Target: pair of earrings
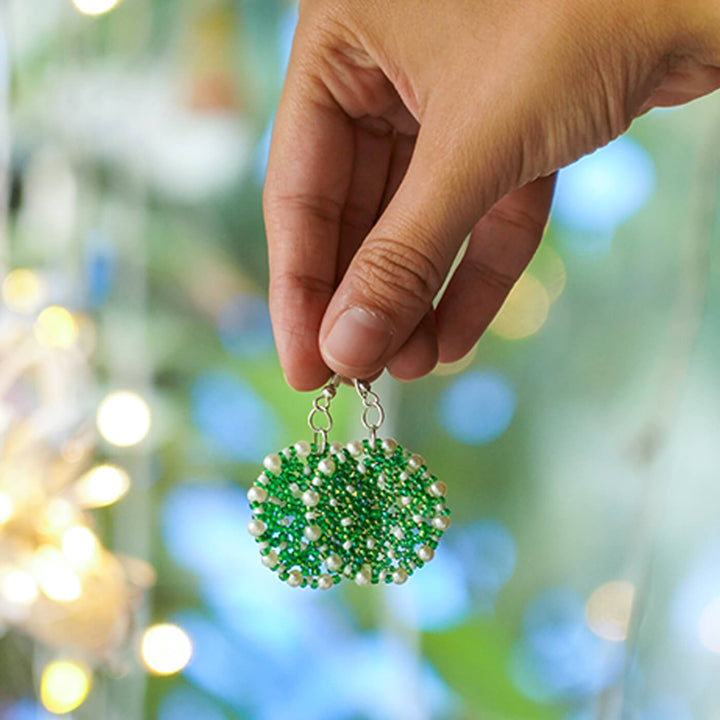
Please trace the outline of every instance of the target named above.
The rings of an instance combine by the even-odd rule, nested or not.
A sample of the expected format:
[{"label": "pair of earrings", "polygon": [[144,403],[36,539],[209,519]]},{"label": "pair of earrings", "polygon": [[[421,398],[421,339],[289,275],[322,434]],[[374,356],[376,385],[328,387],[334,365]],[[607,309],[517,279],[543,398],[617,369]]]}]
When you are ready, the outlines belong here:
[{"label": "pair of earrings", "polygon": [[343,444],[327,441],[332,425],[330,404],[342,379],[336,374],[315,398],[307,423],[314,434],[313,442],[301,441],[265,458],[263,471],[247,492],[253,515],[247,528],[259,545],[262,564],[278,573],[280,579],[292,586],[327,589],[347,578],[360,585],[391,583],[402,584],[417,569],[432,559],[442,534],[450,525],[450,511],[445,503],[446,485],[428,472],[423,458],[404,449],[392,438],[381,439],[376,435],[386,417],[377,395],[366,381],[354,380],[354,386],[363,404],[361,420],[368,433],[367,438]]}]

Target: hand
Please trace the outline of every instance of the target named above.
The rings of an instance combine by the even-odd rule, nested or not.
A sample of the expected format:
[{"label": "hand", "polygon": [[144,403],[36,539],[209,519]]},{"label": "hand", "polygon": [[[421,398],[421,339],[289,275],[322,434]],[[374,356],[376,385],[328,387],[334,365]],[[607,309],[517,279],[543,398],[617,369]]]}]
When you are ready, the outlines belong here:
[{"label": "hand", "polygon": [[[634,117],[653,106],[683,103],[720,86],[720,3],[708,0],[395,0],[303,0],[286,81],[276,119],[264,197],[271,270],[270,307],[279,355],[289,384],[302,391],[322,385],[332,370],[351,377],[369,378],[386,367],[399,379],[413,379],[429,372],[438,361],[455,361],[468,352],[489,324],[540,242],[551,203],[555,171],[622,133]],[[432,305],[468,232],[470,244],[436,310]]]}]

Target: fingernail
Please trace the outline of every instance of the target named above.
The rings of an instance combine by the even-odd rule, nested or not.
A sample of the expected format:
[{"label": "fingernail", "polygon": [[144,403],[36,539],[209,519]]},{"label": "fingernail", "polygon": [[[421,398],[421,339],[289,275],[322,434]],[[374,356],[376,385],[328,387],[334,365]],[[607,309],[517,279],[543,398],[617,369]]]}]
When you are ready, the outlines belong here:
[{"label": "fingernail", "polygon": [[323,353],[327,359],[337,364],[351,368],[370,368],[380,360],[390,344],[392,332],[387,322],[371,312],[356,306],[344,311],[336,320],[322,346]]}]

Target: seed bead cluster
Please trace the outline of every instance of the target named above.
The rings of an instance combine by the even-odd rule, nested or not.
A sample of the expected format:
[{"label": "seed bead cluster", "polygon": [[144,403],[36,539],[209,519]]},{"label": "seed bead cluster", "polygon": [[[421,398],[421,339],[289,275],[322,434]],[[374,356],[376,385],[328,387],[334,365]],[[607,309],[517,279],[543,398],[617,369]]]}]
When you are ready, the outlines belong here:
[{"label": "seed bead cluster", "polygon": [[450,524],[450,512],[445,503],[446,485],[429,473],[421,456],[408,452],[390,438],[371,443],[367,440],[350,442],[345,446],[332,442],[323,454],[318,453],[315,445],[302,441],[278,454],[268,455],[263,462],[264,470],[247,492],[253,515],[247,529],[259,542],[262,564],[276,571],[281,579],[292,586],[328,589],[345,578],[353,579],[359,585],[405,582],[413,571],[432,559],[441,536]]}]

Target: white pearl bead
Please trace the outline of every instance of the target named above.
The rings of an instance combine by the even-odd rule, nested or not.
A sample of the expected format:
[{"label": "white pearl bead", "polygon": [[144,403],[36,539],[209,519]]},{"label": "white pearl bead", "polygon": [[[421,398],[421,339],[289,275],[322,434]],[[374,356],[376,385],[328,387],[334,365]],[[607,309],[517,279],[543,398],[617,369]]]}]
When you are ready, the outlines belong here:
[{"label": "white pearl bead", "polygon": [[420,468],[424,465],[424,461],[423,457],[417,454],[415,454],[410,457],[408,461],[408,465],[412,468],[416,470]]},{"label": "white pearl bead", "polygon": [[387,438],[382,441],[381,446],[382,450],[388,455],[392,454],[396,451],[397,447],[397,443],[393,438]]},{"label": "white pearl bead", "polygon": [[402,528],[398,526],[394,527],[393,527],[391,531],[394,536],[399,540],[403,540],[405,534]]},{"label": "white pearl bead", "polygon": [[446,531],[450,526],[450,519],[446,516],[437,516],[433,518],[432,523],[433,527],[439,530]]},{"label": "white pearl bead", "polygon": [[342,527],[348,527],[352,525],[352,518],[348,517],[345,517],[341,519],[341,523]]},{"label": "white pearl bead", "polygon": [[349,540],[348,540],[344,542],[342,547],[347,551],[350,551],[352,548],[353,543]]},{"label": "white pearl bead", "polygon": [[360,586],[365,586],[370,584],[372,579],[372,572],[369,566],[365,565],[355,576],[355,583]]},{"label": "white pearl bead", "polygon": [[308,507],[314,507],[318,504],[319,500],[319,494],[312,490],[307,490],[302,493],[301,499],[304,505]]},{"label": "white pearl bead", "polygon": [[324,574],[319,576],[317,581],[318,583],[318,587],[323,590],[327,590],[331,588],[334,584],[333,578],[329,575]]},{"label": "white pearl bead", "polygon": [[286,458],[287,459],[289,459],[293,456],[289,447],[285,447],[281,452],[282,456]]},{"label": "white pearl bead", "polygon": [[352,457],[356,457],[360,456],[364,450],[362,443],[358,441],[352,441],[347,444],[347,448]]},{"label": "white pearl bead", "polygon": [[321,473],[325,475],[330,475],[334,472],[335,468],[335,464],[333,460],[329,458],[324,458],[318,463],[318,468]]},{"label": "white pearl bead", "polygon": [[369,549],[374,549],[376,543],[375,542],[374,538],[368,538],[366,542],[366,547]]},{"label": "white pearl bead", "polygon": [[268,494],[267,490],[265,488],[257,486],[253,486],[248,489],[247,495],[248,501],[252,503],[263,503],[267,500]]},{"label": "white pearl bead", "polygon": [[335,455],[339,453],[344,449],[342,444],[338,442],[334,442],[330,443],[329,448],[331,454]]},{"label": "white pearl bead", "polygon": [[303,581],[303,577],[301,573],[297,570],[292,570],[288,575],[287,584],[293,587],[297,587],[301,585]]},{"label": "white pearl bead", "polygon": [[447,491],[447,487],[443,481],[437,480],[430,485],[428,489],[428,493],[435,497],[441,497],[445,495]]},{"label": "white pearl bead", "polygon": [[323,479],[318,476],[317,476],[312,479],[312,482],[313,486],[318,487],[322,484],[322,480]]},{"label": "white pearl bead", "polygon": [[434,552],[433,548],[428,545],[421,545],[417,550],[417,554],[420,559],[424,562],[428,562],[432,560],[434,556]]},{"label": "white pearl bead", "polygon": [[271,473],[276,474],[280,472],[282,463],[279,455],[273,453],[266,456],[263,462],[263,466]]},{"label": "white pearl bead", "polygon": [[339,570],[342,566],[342,559],[336,554],[334,553],[325,559],[325,564],[329,571],[335,572]]},{"label": "white pearl bead", "polygon": [[402,496],[400,499],[400,503],[404,506],[410,505],[412,500],[411,497],[407,496]]},{"label": "white pearl bead", "polygon": [[304,533],[306,538],[311,541],[317,541],[320,537],[322,533],[321,528],[317,525],[310,525],[305,528]]},{"label": "white pearl bead", "polygon": [[310,444],[306,441],[299,441],[294,445],[294,449],[295,449],[298,456],[302,457],[306,457],[310,455],[311,449]]},{"label": "white pearl bead", "polygon": [[274,550],[270,550],[266,555],[261,556],[261,560],[262,564],[269,568],[274,568],[277,564],[279,559],[277,554]]},{"label": "white pearl bead", "polygon": [[394,583],[399,585],[405,583],[408,577],[406,570],[402,568],[399,568],[394,571],[392,575],[392,579]]},{"label": "white pearl bead", "polygon": [[266,526],[264,522],[254,519],[249,522],[247,527],[248,531],[252,536],[257,537],[261,536],[266,530]]},{"label": "white pearl bead", "polygon": [[256,483],[260,485],[264,485],[267,483],[268,479],[266,475],[265,474],[261,474],[256,478]]}]

